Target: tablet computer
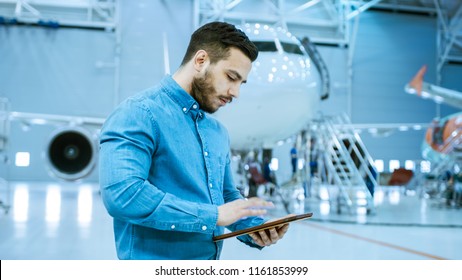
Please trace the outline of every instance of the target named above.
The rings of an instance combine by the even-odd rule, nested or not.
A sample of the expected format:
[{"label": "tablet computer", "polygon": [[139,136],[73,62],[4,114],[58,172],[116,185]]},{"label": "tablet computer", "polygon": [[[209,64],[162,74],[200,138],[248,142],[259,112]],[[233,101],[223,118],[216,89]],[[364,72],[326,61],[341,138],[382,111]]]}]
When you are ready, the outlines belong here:
[{"label": "tablet computer", "polygon": [[243,235],[259,231],[281,226],[288,223],[295,221],[306,219],[312,217],[313,213],[303,213],[305,214],[301,214],[282,218],[269,222],[256,226],[245,229],[232,232],[213,237],[213,241],[218,241],[229,238]]}]

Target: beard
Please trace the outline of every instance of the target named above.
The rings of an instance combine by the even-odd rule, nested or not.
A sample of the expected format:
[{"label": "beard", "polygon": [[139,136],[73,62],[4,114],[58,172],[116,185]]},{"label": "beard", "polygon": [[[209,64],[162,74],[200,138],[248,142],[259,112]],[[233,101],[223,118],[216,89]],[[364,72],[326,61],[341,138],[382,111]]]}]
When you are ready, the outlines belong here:
[{"label": "beard", "polygon": [[191,95],[198,103],[201,109],[208,113],[212,114],[217,111],[219,107],[214,104],[213,99],[216,95],[216,90],[213,84],[213,78],[211,74],[206,70],[204,77],[197,78],[193,78],[191,89]]}]

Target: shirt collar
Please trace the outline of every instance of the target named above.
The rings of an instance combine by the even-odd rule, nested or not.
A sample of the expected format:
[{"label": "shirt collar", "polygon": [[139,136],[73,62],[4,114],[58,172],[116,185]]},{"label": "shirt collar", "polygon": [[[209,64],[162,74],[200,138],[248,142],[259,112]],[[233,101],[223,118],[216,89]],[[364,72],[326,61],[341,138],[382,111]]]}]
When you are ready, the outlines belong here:
[{"label": "shirt collar", "polygon": [[201,109],[200,111],[199,105],[195,99],[189,94],[175,81],[171,75],[168,75],[162,79],[161,83],[167,94],[171,97],[174,102],[178,104],[180,109],[185,113],[191,113],[195,120],[198,116],[201,117],[205,114]]}]

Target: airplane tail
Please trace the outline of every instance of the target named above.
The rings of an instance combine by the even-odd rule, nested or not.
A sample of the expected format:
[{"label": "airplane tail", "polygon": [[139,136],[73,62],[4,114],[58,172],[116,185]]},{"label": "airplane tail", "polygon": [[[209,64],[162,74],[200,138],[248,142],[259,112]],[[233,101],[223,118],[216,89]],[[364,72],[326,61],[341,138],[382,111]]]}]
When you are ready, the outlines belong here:
[{"label": "airplane tail", "polygon": [[427,69],[427,65],[423,65],[419,70],[410,82],[406,84],[404,89],[407,93],[411,94],[415,94],[419,96],[426,99],[432,99],[435,103],[440,104],[444,103],[453,106],[457,108],[462,108],[462,92],[445,88],[432,84],[427,83],[422,79]]},{"label": "airplane tail", "polygon": [[427,65],[423,65],[419,70],[417,73],[409,83],[409,87],[414,89],[419,96],[420,96],[422,92],[423,82],[423,77],[427,69]]}]

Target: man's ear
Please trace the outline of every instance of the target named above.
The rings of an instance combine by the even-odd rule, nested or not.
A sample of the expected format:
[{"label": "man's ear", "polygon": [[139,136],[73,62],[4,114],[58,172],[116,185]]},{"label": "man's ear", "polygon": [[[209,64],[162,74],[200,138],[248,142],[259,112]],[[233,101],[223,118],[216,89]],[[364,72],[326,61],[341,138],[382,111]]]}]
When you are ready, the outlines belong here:
[{"label": "man's ear", "polygon": [[197,51],[193,59],[194,59],[194,67],[199,73],[207,64],[208,66],[209,60],[208,53],[204,50],[200,50],[198,51]]}]

